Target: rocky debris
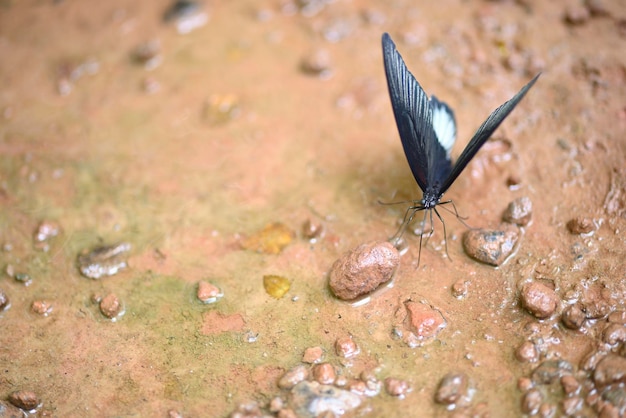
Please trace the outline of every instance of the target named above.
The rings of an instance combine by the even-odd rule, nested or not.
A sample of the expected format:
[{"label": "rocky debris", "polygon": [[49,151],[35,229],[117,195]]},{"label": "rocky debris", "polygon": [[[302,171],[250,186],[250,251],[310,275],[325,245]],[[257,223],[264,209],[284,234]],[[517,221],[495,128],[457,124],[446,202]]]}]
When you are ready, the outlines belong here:
[{"label": "rocky debris", "polygon": [[324,413],[331,413],[339,416],[360,406],[362,401],[361,397],[349,391],[345,390],[329,385],[323,385],[317,382],[302,381],[291,390],[290,395],[289,404],[298,415],[299,417],[308,418],[317,417]]},{"label": "rocky debris", "polygon": [[412,301],[403,302],[408,315],[405,320],[405,324],[408,330],[412,332],[420,340],[428,339],[434,337],[446,326],[446,322],[440,311],[429,305]]},{"label": "rocky debris", "polygon": [[329,285],[331,290],[340,300],[353,300],[369,294],[385,283],[391,280],[400,262],[400,255],[394,246],[386,241],[375,241],[362,244],[341,256],[332,266],[329,275]]},{"label": "rocky debris", "polygon": [[563,376],[567,374],[572,374],[573,370],[573,366],[568,362],[564,360],[544,360],[540,365],[536,367],[531,376],[533,383],[538,384],[550,384]]},{"label": "rocky debris", "polygon": [[463,237],[463,247],[468,255],[478,261],[495,266],[501,265],[513,251],[519,238],[519,231],[517,227],[511,224],[504,224],[501,228],[496,230],[484,229],[475,229],[466,231]]},{"label": "rocky debris", "polygon": [[281,298],[289,291],[291,284],[290,280],[284,277],[276,275],[263,275],[263,286],[267,294],[277,299]]},{"label": "rocky debris", "polygon": [[31,310],[35,313],[42,316],[48,316],[53,310],[53,306],[51,302],[46,300],[34,300],[31,306]]},{"label": "rocky debris", "polygon": [[562,314],[561,319],[564,325],[568,328],[573,330],[577,330],[581,328],[585,320],[585,314],[579,304],[574,304],[569,306],[564,310]]},{"label": "rocky debris", "polygon": [[519,226],[525,226],[529,224],[532,218],[532,203],[529,198],[524,196],[516,199],[509,203],[503,215],[503,221],[506,222],[515,224]]},{"label": "rocky debris", "polygon": [[537,361],[539,354],[536,347],[533,343],[529,341],[524,341],[518,348],[515,352],[515,356],[519,361],[524,362],[532,363]]},{"label": "rocky debris", "polygon": [[205,25],[208,21],[208,13],[204,11],[200,3],[192,0],[177,0],[165,11],[163,19],[165,22],[174,24],[179,34],[186,34]]},{"label": "rocky debris", "polygon": [[314,366],[313,365],[312,372],[313,381],[314,380],[321,384],[329,385],[334,383],[337,376],[335,369],[330,363],[322,363]]},{"label": "rocky debris", "polygon": [[602,387],[612,384],[626,384],[626,358],[615,354],[609,354],[599,362],[594,370],[593,377],[595,384]]},{"label": "rocky debris", "polygon": [[560,303],[560,298],[554,290],[542,283],[538,282],[530,282],[523,286],[520,297],[522,305],[532,314],[536,317],[540,319],[548,318],[554,314]]},{"label": "rocky debris", "polygon": [[541,405],[543,401],[543,396],[541,392],[537,389],[531,389],[523,395],[521,407],[522,411],[526,414],[530,415],[534,415],[538,412]]}]

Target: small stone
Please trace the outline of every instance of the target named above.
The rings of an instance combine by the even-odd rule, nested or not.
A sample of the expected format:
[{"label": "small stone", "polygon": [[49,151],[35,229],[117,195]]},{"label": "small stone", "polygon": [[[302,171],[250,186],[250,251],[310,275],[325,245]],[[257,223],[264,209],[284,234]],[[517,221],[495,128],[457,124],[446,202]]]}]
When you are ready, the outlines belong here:
[{"label": "small stone", "polygon": [[385,391],[390,395],[403,398],[411,389],[410,385],[407,381],[395,378],[389,377],[384,380]]},{"label": "small stone", "polygon": [[297,414],[292,409],[288,408],[285,408],[278,411],[277,418],[299,418]]},{"label": "small stone", "polygon": [[286,372],[278,381],[278,386],[283,389],[291,389],[295,386],[300,382],[308,378],[309,374],[309,371],[307,367],[302,365],[299,365]]},{"label": "small stone", "polygon": [[228,417],[232,418],[264,418],[264,414],[263,414],[259,405],[256,401],[249,401],[238,404],[234,412]]},{"label": "small stone", "polygon": [[324,352],[322,348],[318,346],[316,347],[310,347],[306,349],[303,355],[302,362],[311,364],[318,363],[323,359]]},{"label": "small stone", "polygon": [[529,341],[525,341],[525,342],[521,344],[515,352],[515,355],[518,360],[522,362],[528,362],[530,363],[538,361],[538,353],[534,343]]},{"label": "small stone", "polygon": [[543,418],[551,418],[555,416],[557,408],[556,405],[553,405],[549,403],[543,402],[539,408],[538,415]]},{"label": "small stone", "polygon": [[24,411],[13,405],[0,399],[0,417],[5,418],[26,418]]},{"label": "small stone", "polygon": [[291,284],[290,280],[284,277],[276,275],[263,275],[263,286],[266,292],[271,296],[277,299],[281,298],[289,291]]},{"label": "small stone", "polygon": [[48,251],[49,247],[49,240],[57,236],[60,232],[60,227],[58,223],[53,221],[47,220],[43,220],[38,226],[34,234],[34,240],[36,249],[44,251]]},{"label": "small stone", "polygon": [[561,377],[566,374],[571,374],[573,371],[573,366],[568,362],[564,360],[545,360],[533,371],[531,376],[533,383],[539,385],[550,384]]},{"label": "small stone", "polygon": [[594,381],[598,386],[603,387],[612,384],[621,383],[626,384],[626,358],[613,354],[609,354],[601,360],[596,367],[593,376]]},{"label": "small stone", "polygon": [[580,385],[578,381],[574,376],[570,375],[565,375],[561,377],[560,382],[566,395],[570,395],[574,394],[578,392],[580,388]]},{"label": "small stone", "polygon": [[503,215],[503,220],[506,222],[513,223],[519,226],[525,226],[529,224],[531,220],[532,216],[532,203],[529,198],[524,196],[514,200],[509,204]]},{"label": "small stone", "polygon": [[514,225],[508,224],[504,224],[502,228],[497,230],[479,229],[470,230],[464,233],[463,240],[463,245],[466,253],[471,257],[481,262],[495,266],[501,265],[513,251],[519,238],[519,231]]},{"label": "small stone", "polygon": [[166,11],[164,14],[164,21],[174,23],[179,34],[186,34],[196,29],[205,25],[208,20],[208,13],[205,12],[200,5],[200,3],[192,0],[176,0]]},{"label": "small stone", "polygon": [[8,398],[9,402],[15,406],[22,409],[26,411],[30,411],[35,409],[40,405],[40,401],[36,394],[32,391],[24,390],[19,390],[21,391],[16,391],[10,394]]},{"label": "small stone", "polygon": [[614,323],[626,325],[626,311],[622,310],[618,311],[615,311],[610,314],[609,313],[608,319],[607,317],[609,323]]},{"label": "small stone", "polygon": [[342,255],[332,266],[329,275],[329,286],[337,298],[344,300],[353,300],[371,293],[385,283],[391,280],[400,262],[400,256],[396,248],[390,243],[386,241],[376,241],[363,244]]},{"label": "small stone", "polygon": [[579,304],[569,305],[562,313],[561,319],[564,325],[568,328],[573,330],[577,330],[581,328],[585,320],[585,314],[582,310]]},{"label": "small stone", "polygon": [[602,340],[606,343],[610,345],[616,345],[620,343],[626,342],[626,326],[622,324],[614,323],[609,323],[603,331],[602,336]]},{"label": "small stone", "polygon": [[366,384],[364,381],[357,379],[352,379],[346,383],[346,390],[350,390],[349,391],[358,395],[362,395],[364,396],[366,394],[368,389]]},{"label": "small stone", "polygon": [[451,292],[454,297],[458,299],[462,298],[466,296],[468,291],[468,283],[465,279],[462,279],[458,280],[453,284],[451,288]]},{"label": "small stone", "polygon": [[174,409],[172,409],[168,411],[168,418],[183,418],[183,415],[178,411]]},{"label": "small stone", "polygon": [[435,396],[435,402],[442,404],[449,405],[458,403],[462,398],[468,395],[469,384],[467,375],[460,373],[449,373],[442,378],[436,391]]},{"label": "small stone", "polygon": [[568,221],[566,225],[567,228],[570,233],[578,235],[579,234],[587,234],[593,231],[595,227],[592,219],[583,217],[578,217]]},{"label": "small stone", "polygon": [[159,39],[153,39],[140,44],[132,51],[131,56],[132,60],[141,65],[143,65],[146,70],[151,70],[157,67],[162,62],[161,49],[161,45]]},{"label": "small stone", "polygon": [[303,237],[311,242],[315,242],[324,234],[324,229],[322,224],[312,222],[309,218],[303,224],[301,229]]},{"label": "small stone", "polygon": [[591,16],[590,12],[587,8],[580,4],[570,4],[566,9],[564,18],[566,22],[572,25],[581,25],[585,23],[589,20]]},{"label": "small stone", "polygon": [[325,79],[329,78],[332,75],[330,55],[327,50],[319,49],[311,52],[302,60],[300,68],[304,74],[315,76]]},{"label": "small stone", "polygon": [[39,315],[46,316],[47,316],[53,311],[53,307],[51,303],[51,302],[44,300],[37,300],[32,303],[31,308],[33,312]]},{"label": "small stone", "polygon": [[241,241],[241,245],[244,249],[266,254],[279,254],[287,246],[292,242],[294,235],[293,231],[283,224],[277,222],[266,225],[262,230],[258,231]]},{"label": "small stone", "polygon": [[327,363],[322,363],[314,366],[312,370],[313,379],[319,383],[328,385],[333,384],[336,378],[336,373],[334,368],[331,364]]},{"label": "small stone", "polygon": [[3,311],[9,308],[10,306],[10,301],[8,297],[5,292],[1,289],[0,290],[0,311]]},{"label": "small stone", "polygon": [[582,306],[582,309],[585,313],[586,319],[598,319],[606,317],[613,311],[611,291],[604,285],[600,283],[594,283],[585,289],[580,302]]},{"label": "small stone", "polygon": [[346,337],[341,337],[336,340],[335,345],[335,350],[337,355],[346,358],[350,358],[355,356],[359,354],[360,350],[357,345],[350,336],[344,336]]},{"label": "small stone", "polygon": [[211,283],[203,281],[199,281],[197,289],[197,297],[202,303],[209,304],[213,303],[217,301],[223,297],[223,293],[220,288]]},{"label": "small stone", "polygon": [[544,319],[549,317],[554,314],[559,305],[560,301],[559,297],[555,291],[542,283],[536,282],[532,282],[524,285],[521,292],[521,300],[522,304],[531,314],[540,319]]},{"label": "small stone", "polygon": [[86,277],[93,279],[99,279],[105,276],[111,276],[116,274],[120,271],[128,266],[126,259],[127,255],[131,248],[131,245],[127,243],[122,243],[117,245],[97,247],[90,251],[83,251],[78,257],[78,266],[81,273]]},{"label": "small stone", "polygon": [[583,404],[583,399],[577,396],[573,396],[563,400],[562,405],[564,412],[567,416],[572,416],[582,408]]},{"label": "small stone", "polygon": [[520,377],[517,382],[517,386],[520,391],[525,392],[526,392],[534,387],[533,383],[531,379],[527,377]]},{"label": "small stone", "polygon": [[408,314],[405,320],[406,327],[419,339],[427,339],[435,337],[446,325],[446,321],[440,311],[428,305],[412,301],[405,301],[404,305]]},{"label": "small stone", "polygon": [[605,403],[601,409],[599,413],[598,418],[620,418],[624,415],[620,416],[619,410],[614,406],[608,403]]},{"label": "small stone", "polygon": [[543,401],[543,396],[538,389],[532,389],[527,392],[523,395],[521,407],[523,413],[530,415],[533,415],[537,413]]},{"label": "small stone", "polygon": [[276,396],[270,401],[269,408],[270,412],[275,413],[276,413],[281,410],[285,407],[285,403],[283,399],[280,397]]},{"label": "small stone", "polygon": [[122,311],[122,306],[119,300],[115,294],[111,293],[106,296],[100,301],[99,306],[101,312],[106,318],[112,319],[118,317]]}]

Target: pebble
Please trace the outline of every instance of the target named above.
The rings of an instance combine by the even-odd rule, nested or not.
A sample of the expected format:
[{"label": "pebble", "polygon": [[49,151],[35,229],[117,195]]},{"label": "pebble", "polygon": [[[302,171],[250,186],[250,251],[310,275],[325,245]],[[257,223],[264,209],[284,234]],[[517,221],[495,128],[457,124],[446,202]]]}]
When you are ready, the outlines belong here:
[{"label": "pebble", "polygon": [[458,280],[453,284],[451,288],[451,292],[454,297],[458,299],[462,298],[466,296],[468,291],[468,283],[465,279],[462,279]]},{"label": "pebble", "polygon": [[250,402],[245,402],[238,405],[235,410],[231,413],[230,418],[263,418],[266,416],[262,412],[257,402],[253,401],[248,401]]},{"label": "pebble", "polygon": [[609,354],[601,360],[597,365],[593,374],[593,379],[597,386],[603,387],[612,384],[626,384],[626,358],[613,354]]},{"label": "pebble", "polygon": [[10,301],[8,297],[5,292],[1,289],[0,290],[0,311],[3,311],[9,308],[10,306]]},{"label": "pebble", "polygon": [[323,225],[319,223],[315,223],[308,218],[302,225],[301,232],[303,237],[311,242],[316,242],[319,238],[323,236],[324,230]]},{"label": "pebble", "polygon": [[5,418],[25,418],[27,415],[22,410],[15,406],[7,402],[0,400],[0,417]]},{"label": "pebble", "polygon": [[[238,96],[234,94],[213,94],[205,101],[203,109],[203,119],[211,125],[220,125],[230,121],[239,116],[241,112],[240,105],[240,100]],[[292,237],[291,231],[283,229],[283,231],[273,229],[275,228],[287,228],[279,223],[267,225],[266,229],[257,234],[280,232],[286,231],[289,236],[286,240],[291,241]],[[277,233],[273,236],[268,237],[282,239]]]},{"label": "pebble", "polygon": [[44,300],[37,300],[32,303],[31,308],[33,312],[39,315],[46,316],[47,316],[53,311],[53,307],[51,303],[51,302]]},{"label": "pebble", "polygon": [[571,397],[567,398],[562,401],[562,405],[564,413],[569,416],[573,416],[576,412],[580,411],[583,405],[583,399],[576,396]]},{"label": "pebble", "polygon": [[99,304],[99,308],[102,314],[109,319],[113,319],[117,317],[122,313],[123,308],[118,298],[115,294],[111,293],[102,298]]},{"label": "pebble", "polygon": [[567,7],[565,11],[564,18],[566,22],[572,25],[581,25],[587,22],[590,18],[591,14],[588,8],[581,4],[575,3],[577,4],[571,4]]},{"label": "pebble", "polygon": [[469,384],[467,375],[460,372],[453,372],[445,375],[440,382],[435,394],[435,401],[440,404],[450,405],[458,403],[462,398],[468,395]]},{"label": "pebble", "polygon": [[344,358],[349,358],[354,357],[359,354],[360,350],[356,343],[354,341],[351,336],[345,336],[337,339],[335,343],[335,350],[337,355]]},{"label": "pebble", "polygon": [[322,414],[329,412],[338,416],[343,415],[361,405],[361,397],[349,391],[341,389],[328,385],[323,385],[317,382],[301,381],[291,390],[290,395],[289,404],[299,417],[308,418],[318,417]]},{"label": "pebble", "polygon": [[576,235],[581,234],[587,234],[593,231],[595,227],[593,220],[589,218],[583,217],[578,217],[567,221],[566,226],[569,232]]},{"label": "pebble", "polygon": [[38,397],[33,391],[25,390],[20,390],[11,393],[8,398],[9,402],[15,406],[22,409],[27,411],[31,411],[35,409],[39,406],[41,402]]},{"label": "pebble", "polygon": [[442,314],[437,309],[425,304],[412,301],[406,301],[404,305],[408,314],[405,320],[405,324],[410,331],[419,339],[427,339],[435,337],[447,324]]},{"label": "pebble", "polygon": [[291,389],[299,383],[304,380],[308,378],[309,374],[309,370],[306,366],[302,365],[298,365],[285,373],[278,381],[278,386],[283,389]]},{"label": "pebble", "polygon": [[152,39],[136,46],[132,52],[131,55],[132,60],[139,64],[144,66],[144,69],[151,70],[157,67],[162,62],[161,49],[161,45],[159,39]]},{"label": "pebble", "polygon": [[598,319],[606,317],[613,311],[610,290],[606,288],[606,286],[600,283],[595,283],[587,287],[586,287],[581,299],[582,308],[585,313],[585,317],[588,319]]},{"label": "pebble", "polygon": [[34,238],[35,248],[39,250],[45,251],[49,251],[49,240],[55,237],[59,234],[61,229],[59,224],[56,222],[48,220],[43,220],[38,226],[34,234]]},{"label": "pebble", "polygon": [[197,297],[202,303],[209,304],[214,303],[221,299],[224,295],[220,288],[211,283],[204,281],[199,281],[197,288]]},{"label": "pebble", "polygon": [[533,415],[537,413],[543,401],[543,396],[538,389],[532,389],[527,392],[523,395],[521,406],[522,412],[529,415]]},{"label": "pebble", "polygon": [[509,224],[505,224],[502,229],[495,230],[481,229],[474,229],[465,232],[463,238],[463,245],[466,252],[469,256],[479,261],[490,265],[497,266],[501,265],[513,251],[519,238],[519,232],[516,226]]},{"label": "pebble", "polygon": [[321,347],[317,346],[318,347],[310,347],[306,349],[303,355],[302,362],[312,364],[319,363],[323,359],[324,351]]},{"label": "pebble", "polygon": [[509,204],[503,215],[503,220],[509,223],[513,223],[519,226],[525,226],[529,224],[531,220],[532,216],[532,202],[528,197],[524,196],[516,199],[509,203]]},{"label": "pebble", "polygon": [[626,342],[626,326],[622,324],[614,323],[610,323],[604,328],[602,335],[602,341],[610,345],[614,345]]},{"label": "pebble", "polygon": [[520,391],[525,392],[533,388],[535,386],[534,385],[531,379],[527,377],[520,377],[517,382],[517,386]]},{"label": "pebble", "polygon": [[531,377],[534,384],[550,384],[564,375],[573,373],[573,366],[568,362],[564,360],[544,360],[532,373]]},{"label": "pebble", "polygon": [[549,287],[539,282],[532,282],[524,285],[521,292],[521,301],[523,306],[532,314],[537,318],[542,319],[550,317],[558,308],[560,301],[559,297],[555,291]]},{"label": "pebble", "polygon": [[191,0],[177,0],[168,8],[164,14],[164,22],[173,22],[177,29],[178,33],[182,34],[186,34],[206,24],[208,20],[208,14],[203,10],[198,2]]},{"label": "pebble", "polygon": [[562,313],[561,319],[564,325],[568,328],[573,330],[577,330],[581,328],[585,320],[585,314],[582,310],[579,304],[569,305]]},{"label": "pebble", "polygon": [[579,391],[580,385],[578,381],[574,376],[570,375],[565,375],[560,378],[560,382],[563,389],[566,395],[570,395],[575,394]]},{"label": "pebble", "polygon": [[289,279],[276,275],[263,275],[263,285],[266,292],[271,296],[277,299],[281,298],[289,291],[291,283],[290,283]]},{"label": "pebble", "polygon": [[331,61],[330,55],[326,49],[319,49],[311,52],[303,58],[300,67],[304,74],[316,76],[323,79],[327,79],[332,76]]},{"label": "pebble", "polygon": [[386,391],[389,395],[398,397],[402,398],[412,389],[407,381],[391,377],[387,377],[384,382],[384,386]]},{"label": "pebble", "polygon": [[329,363],[322,363],[314,366],[312,370],[312,375],[314,380],[321,384],[329,385],[334,383],[336,378],[336,372],[334,367]]},{"label": "pebble", "polygon": [[122,243],[117,245],[97,247],[88,252],[81,253],[78,257],[78,266],[81,273],[86,277],[93,279],[99,279],[105,276],[111,276],[117,274],[128,266],[126,258],[131,248],[130,243]]},{"label": "pebble", "polygon": [[532,363],[538,361],[538,352],[534,344],[529,341],[524,341],[518,348],[515,352],[515,356],[519,361]]},{"label": "pebble", "polygon": [[278,222],[277,222],[266,225],[262,230],[256,232],[248,237],[242,240],[241,244],[244,249],[266,254],[279,254],[288,245],[293,241],[294,233],[288,227]]},{"label": "pebble", "polygon": [[384,283],[389,282],[392,278],[400,262],[400,256],[396,248],[390,243],[386,241],[375,241],[362,244],[341,256],[332,266],[329,275],[329,286],[336,297],[343,300],[353,300],[371,293]]}]

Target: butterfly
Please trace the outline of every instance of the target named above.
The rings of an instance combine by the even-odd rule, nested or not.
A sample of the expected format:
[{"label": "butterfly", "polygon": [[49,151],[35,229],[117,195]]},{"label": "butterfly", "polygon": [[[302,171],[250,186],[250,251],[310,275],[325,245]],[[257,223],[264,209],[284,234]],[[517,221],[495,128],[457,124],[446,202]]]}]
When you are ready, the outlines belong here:
[{"label": "butterfly", "polygon": [[[402,234],[418,212],[423,211],[430,214],[431,236],[433,231],[432,224],[432,214],[433,210],[444,226],[444,238],[446,235],[445,224],[436,207],[452,201],[441,201],[443,195],[454,182],[474,156],[540,77],[540,72],[512,98],[493,111],[478,129],[455,163],[451,161],[450,152],[456,140],[456,124],[453,110],[433,95],[429,98],[406,65],[389,34],[384,33],[382,37],[383,58],[388,87],[394,115],[405,154],[413,175],[423,194],[421,200],[414,202],[407,210],[402,225],[391,241],[397,244]],[[420,257],[422,242],[423,232],[420,236]]]}]

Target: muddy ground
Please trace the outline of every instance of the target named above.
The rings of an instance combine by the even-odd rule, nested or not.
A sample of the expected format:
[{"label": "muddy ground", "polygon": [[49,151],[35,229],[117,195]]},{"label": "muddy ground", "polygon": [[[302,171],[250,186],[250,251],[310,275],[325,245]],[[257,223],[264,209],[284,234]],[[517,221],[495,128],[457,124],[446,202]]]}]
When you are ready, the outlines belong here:
[{"label": "muddy ground", "polygon": [[[190,17],[199,27],[181,35],[168,1],[4,1],[0,2],[0,185],[1,289],[8,301],[0,315],[0,397],[6,399],[17,390],[36,396],[34,416],[225,416],[248,407],[248,415],[313,416],[297,407],[292,382],[276,385],[285,372],[301,365],[306,348],[321,347],[323,355],[310,360],[332,365],[309,378],[358,395],[359,406],[344,405],[347,416],[397,417],[412,416],[618,416],[626,413],[626,262],[626,6],[621,0],[561,1],[330,1],[204,2]],[[448,256],[440,223],[418,258],[419,238],[410,232],[394,281],[358,307],[336,299],[329,290],[327,272],[338,257],[361,243],[389,238],[395,232],[407,206],[384,206],[377,203],[421,198],[402,151],[387,92],[379,39],[388,31],[423,88],[455,109],[459,138],[452,154],[456,158],[482,120],[541,70],[539,81],[446,194],[472,227],[496,229],[509,202],[524,196],[532,202],[532,222],[523,228],[514,254],[497,269],[466,256],[461,241],[467,227],[445,210]],[[96,247],[130,243],[130,251],[120,259],[96,261],[95,267],[114,275],[91,279],[80,273],[77,256]],[[443,316],[443,325],[424,338],[406,338],[413,324],[406,317],[418,305]],[[534,315],[520,302],[526,286],[538,285],[552,307]],[[266,225],[281,223],[284,245],[254,245]],[[202,304],[196,296],[200,280],[215,286],[224,294],[216,303]],[[442,377],[451,372],[461,376],[461,385],[446,387],[460,396],[435,400]],[[335,349],[350,339],[359,347],[354,357]],[[272,297],[263,286],[267,274],[287,279],[273,282]],[[408,386],[384,386],[387,378],[398,379]]]}]

